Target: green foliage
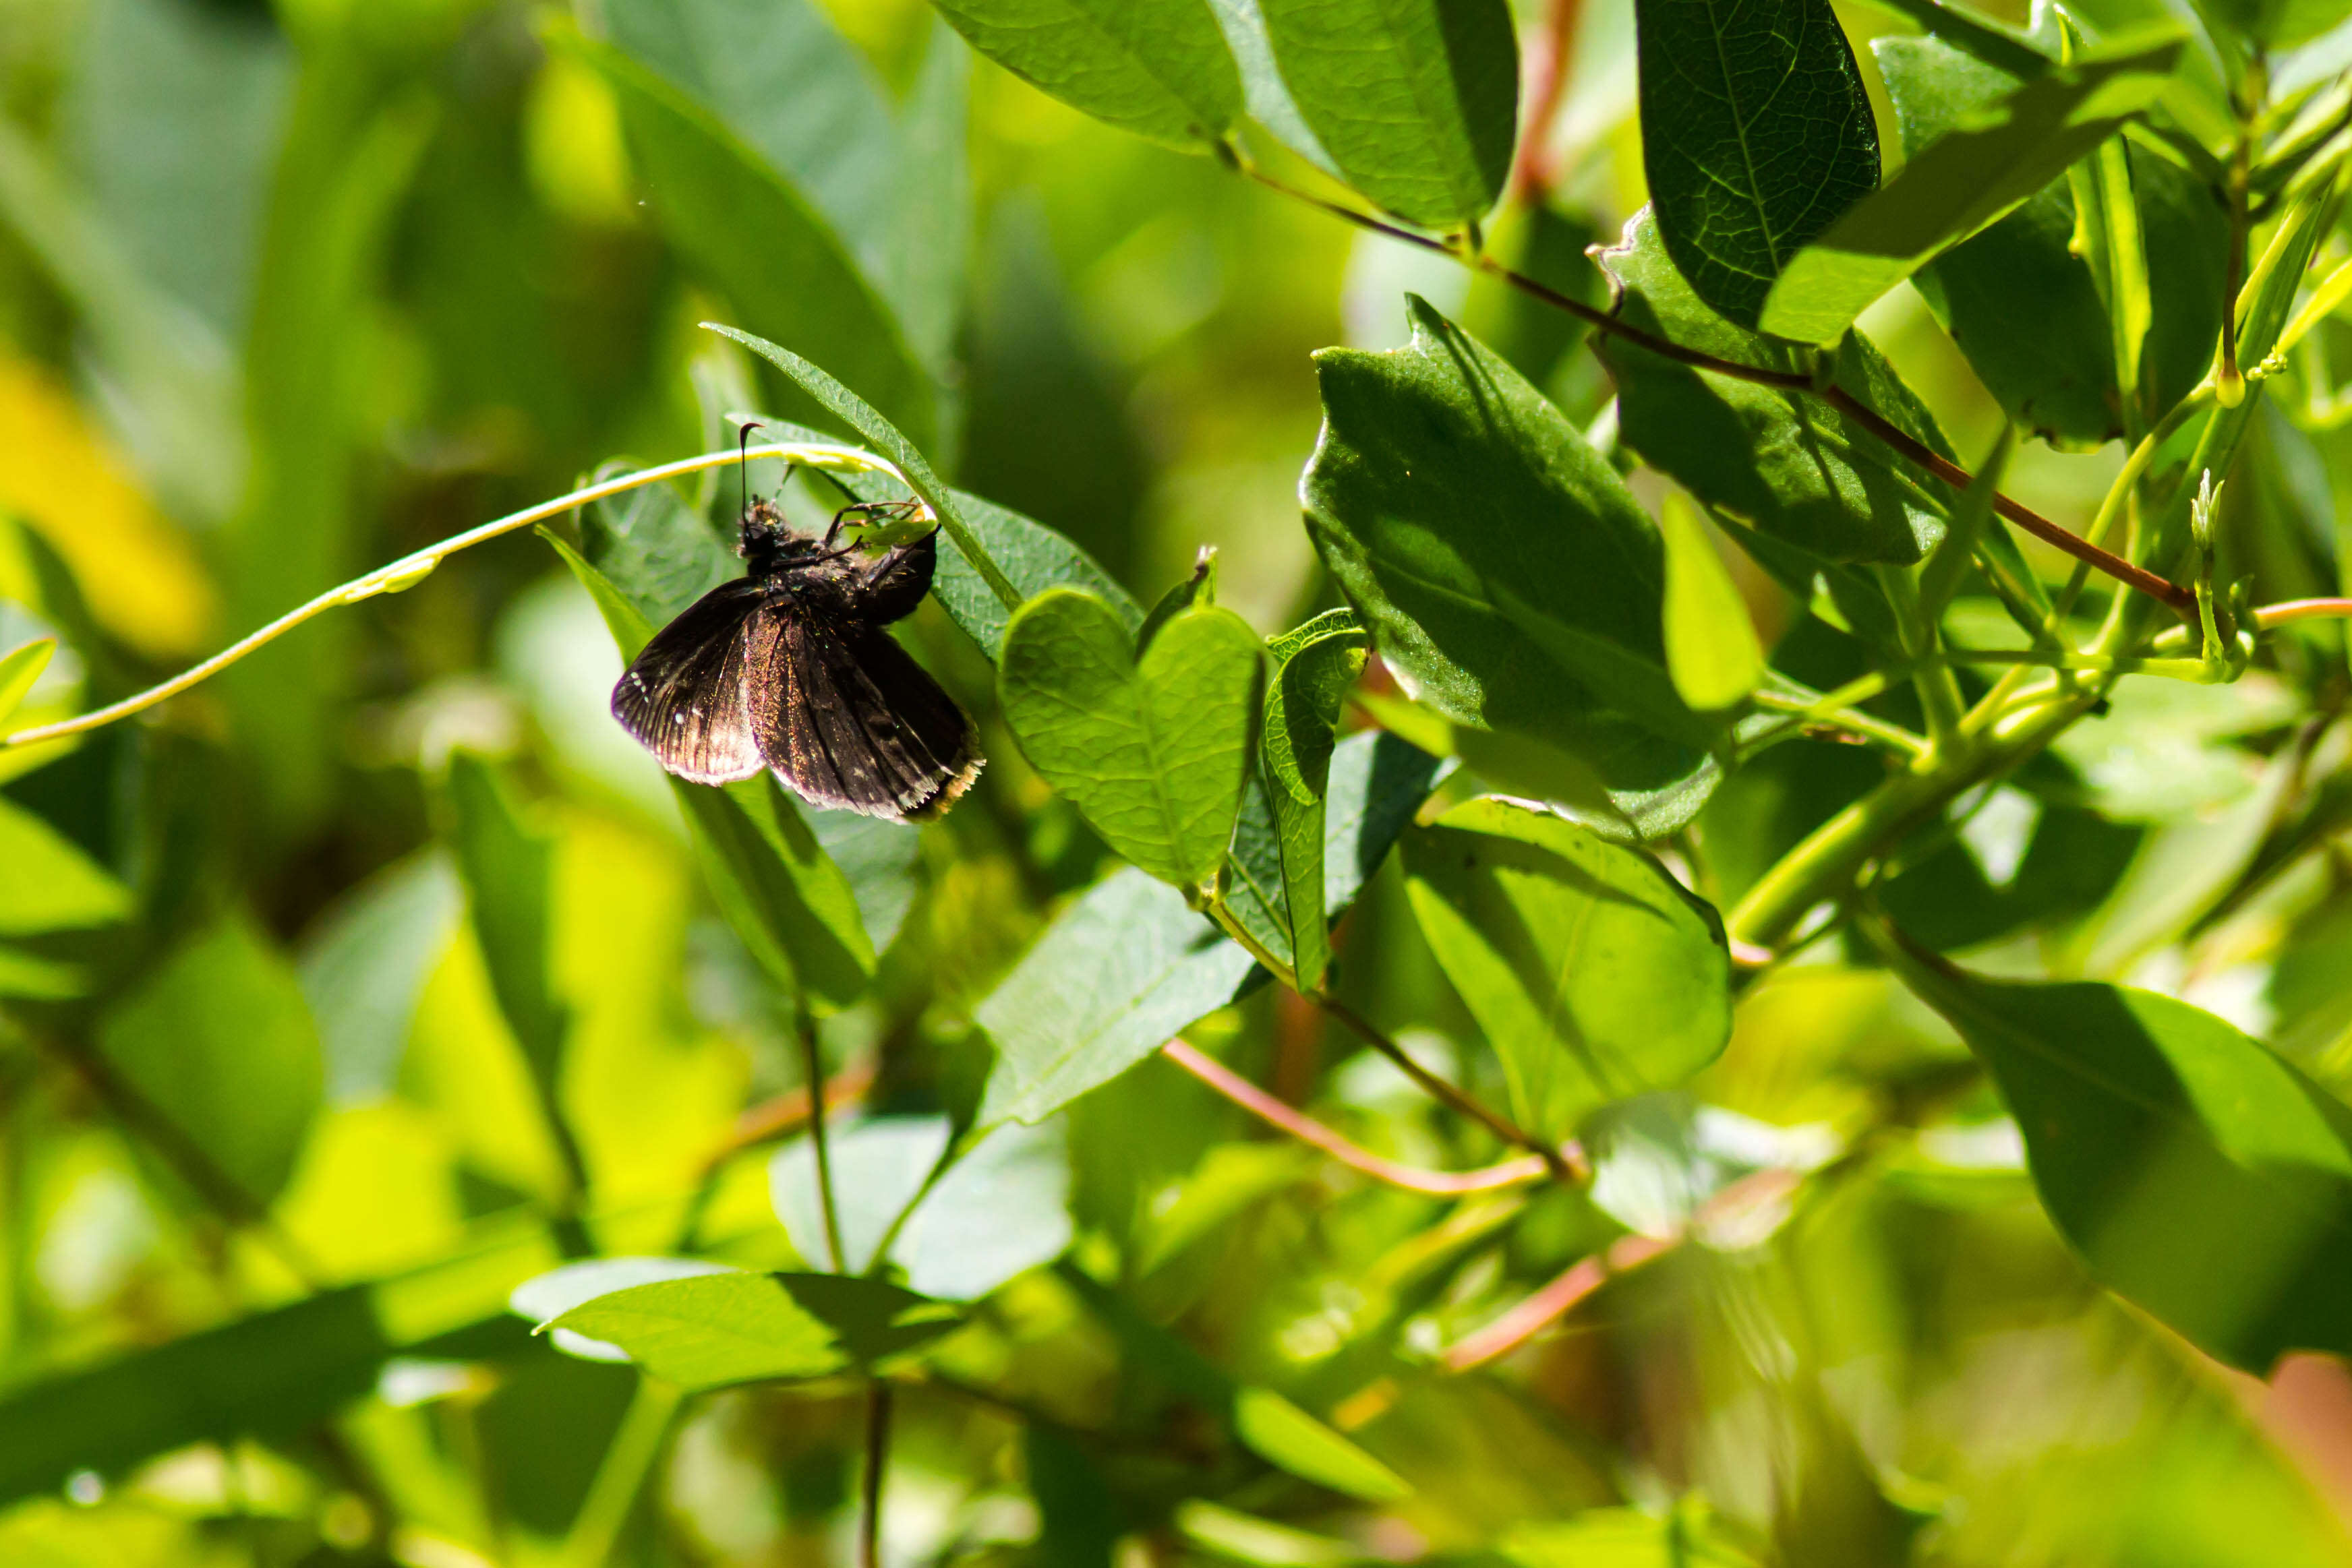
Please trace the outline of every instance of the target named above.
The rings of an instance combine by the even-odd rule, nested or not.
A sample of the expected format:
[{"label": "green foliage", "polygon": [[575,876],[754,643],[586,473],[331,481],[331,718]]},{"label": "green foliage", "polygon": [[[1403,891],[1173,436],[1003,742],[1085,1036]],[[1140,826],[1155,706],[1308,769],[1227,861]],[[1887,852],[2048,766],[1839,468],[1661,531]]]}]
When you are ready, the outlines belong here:
[{"label": "green foliage", "polygon": [[1749,6],[1716,0],[1636,0],[1644,171],[1668,253],[1699,299],[1741,327],[1754,328],[1781,272],[1852,204],[1874,192],[1880,181],[1877,134],[1856,61],[1827,0],[1800,0],[1776,6]]},{"label": "green foliage", "polygon": [[1517,113],[1518,57],[1507,5],[1496,0],[1257,0],[1272,51],[1300,117],[1345,181],[1381,207],[1427,228],[1454,229],[1479,222],[1498,198],[1509,170]]},{"label": "green foliage", "polygon": [[[2346,1561],[2345,1491],[2303,1442],[2352,1320],[2352,861],[2344,189],[2352,170],[2342,5],[2305,0],[1980,12],[1969,1],[1505,5],[1505,0],[91,0],[12,10],[0,56],[0,1563],[741,1564],[843,1559],[951,1563],[1736,1564]],[[767,776],[717,789],[675,779],[612,721],[614,681],[661,626],[742,571],[738,510],[749,497],[856,554],[938,531],[930,591],[883,629],[967,711],[987,765],[947,813],[918,823],[817,810]]]},{"label": "green foliage", "polygon": [[1185,610],[1167,621],[1138,655],[1108,604],[1073,590],[1056,588],[1025,603],[1010,623],[998,683],[1005,718],[1039,775],[1070,799],[1115,851],[1160,879],[1189,891],[1210,882],[1222,865],[1250,768],[1263,674],[1259,641],[1239,616],[1206,604]]}]

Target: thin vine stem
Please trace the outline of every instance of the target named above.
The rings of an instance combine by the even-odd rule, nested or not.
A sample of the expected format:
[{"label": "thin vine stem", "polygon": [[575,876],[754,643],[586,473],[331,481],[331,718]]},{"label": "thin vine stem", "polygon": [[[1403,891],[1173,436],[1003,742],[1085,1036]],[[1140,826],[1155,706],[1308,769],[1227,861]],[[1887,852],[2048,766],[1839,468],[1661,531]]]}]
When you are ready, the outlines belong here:
[{"label": "thin vine stem", "polygon": [[888,1383],[877,1376],[867,1381],[865,1469],[862,1480],[857,1552],[858,1568],[879,1568],[881,1561],[879,1546],[884,1478],[888,1457],[894,1392]]},{"label": "thin vine stem", "polygon": [[1161,1054],[1216,1092],[1285,1134],[1386,1185],[1431,1196],[1457,1197],[1497,1190],[1543,1180],[1549,1172],[1545,1160],[1534,1155],[1483,1169],[1458,1173],[1433,1171],[1394,1162],[1361,1147],[1324,1124],[1313,1120],[1232,1071],[1178,1036],[1161,1046]]},{"label": "thin vine stem", "polygon": [[803,1052],[804,1080],[808,1096],[810,1132],[824,1227],[834,1273],[846,1272],[846,1253],[844,1246],[830,1160],[825,1074],[821,1046],[816,1035],[814,1017],[804,1001],[799,1007],[795,1025]]},{"label": "thin vine stem", "polygon": [[[1234,168],[1256,183],[1366,230],[1457,261],[1570,315],[1600,331],[1692,368],[1776,390],[1814,393],[1876,439],[1955,489],[1964,490],[1973,482],[1971,474],[1899,427],[1834,383],[1818,383],[1811,373],[1749,365],[1689,349],[1565,294],[1481,254],[1467,254],[1454,244],[1386,222],[1339,202],[1318,196],[1265,172],[1236,150],[1226,149]],[[2186,615],[2195,613],[2195,593],[2084,539],[2015,499],[1997,492],[1992,502],[1995,512],[2042,540]]]},{"label": "thin vine stem", "polygon": [[449,556],[599,500],[661,482],[753,459],[778,458],[813,467],[888,473],[905,483],[905,476],[887,460],[856,448],[807,443],[710,453],[619,476],[489,521],[404,557],[328,591],[173,678],[102,708],[68,719],[0,736],[0,750],[91,731],[152,707],[193,687],[328,611],[413,588]]}]

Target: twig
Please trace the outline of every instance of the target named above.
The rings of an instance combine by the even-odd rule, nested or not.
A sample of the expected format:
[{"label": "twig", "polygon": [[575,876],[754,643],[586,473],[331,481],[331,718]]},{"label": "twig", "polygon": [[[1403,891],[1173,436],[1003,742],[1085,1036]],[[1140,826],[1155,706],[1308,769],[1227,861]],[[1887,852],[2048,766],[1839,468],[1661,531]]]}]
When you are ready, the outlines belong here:
[{"label": "twig", "polygon": [[1557,1180],[1581,1184],[1591,1175],[1580,1152],[1552,1146],[1412,1060],[1402,1048],[1339,998],[1317,995],[1310,998],[1388,1059],[1434,1099],[1486,1125],[1506,1143],[1530,1150]]},{"label": "twig", "polygon": [[2256,608],[2252,612],[2255,624],[2263,629],[2299,621],[2337,618],[2352,618],[2352,598],[2314,598],[2279,602]]},{"label": "twig", "polygon": [[[843,1243],[830,1163],[826,1117],[821,1111],[810,1116],[809,1123],[823,1220],[834,1273],[846,1272],[846,1254]],[[805,1082],[813,1105],[822,1107],[828,1104],[822,1052],[815,1032],[814,1017],[803,1001],[799,1008],[795,1027],[802,1043]]]},{"label": "twig", "polygon": [[1583,0],[1549,0],[1542,27],[1531,31],[1528,39],[1528,107],[1510,182],[1511,196],[1522,203],[1539,202],[1550,191],[1559,173],[1548,142],[1572,74],[1576,37]]},{"label": "twig", "polygon": [[[707,1156],[702,1166],[707,1174],[748,1150],[800,1130],[810,1122],[811,1097],[806,1085],[770,1098],[741,1112],[728,1134]],[[857,1062],[829,1077],[824,1084],[824,1104],[830,1114],[859,1103],[872,1084],[875,1074],[871,1062]]]},{"label": "twig", "polygon": [[866,1461],[862,1485],[857,1561],[860,1568],[880,1568],[879,1537],[884,1474],[887,1461],[893,1392],[889,1384],[877,1376],[868,1382],[866,1439]]},{"label": "twig", "polygon": [[1442,1357],[1449,1371],[1466,1371],[1509,1353],[1600,1289],[1606,1281],[1675,1249],[1699,1230],[1790,1194],[1802,1180],[1802,1173],[1775,1167],[1755,1172],[1729,1185],[1702,1204],[1685,1225],[1665,1238],[1632,1234],[1620,1238],[1602,1252],[1587,1256],[1479,1330],[1456,1342]]},{"label": "twig", "polygon": [[1476,1171],[1452,1173],[1426,1170],[1387,1159],[1358,1145],[1333,1129],[1305,1115],[1238,1076],[1179,1037],[1164,1043],[1160,1053],[1213,1090],[1271,1125],[1376,1180],[1407,1190],[1444,1197],[1480,1193],[1542,1180],[1548,1175],[1547,1162],[1535,1155]]},{"label": "twig", "polygon": [[[1973,476],[1833,383],[1817,385],[1812,375],[1730,361],[1680,345],[1560,292],[1483,256],[1466,257],[1444,242],[1391,224],[1291,185],[1244,162],[1237,166],[1252,180],[1364,229],[1464,263],[1585,322],[1595,329],[1692,368],[1780,391],[1814,392],[1861,428],[1952,487],[1965,491]],[[1992,504],[1997,513],[2037,538],[2186,615],[2195,612],[2195,594],[2091,543],[2014,499],[1996,493]]]},{"label": "twig", "polygon": [[832,465],[898,474],[887,461],[851,447],[788,444],[742,454],[733,450],[707,454],[621,476],[498,518],[419,550],[326,591],[175,677],[110,706],[68,719],[0,736],[0,750],[89,731],[150,708],[192,687],[327,611],[410,588],[431,573],[446,557],[601,499],[666,480],[754,458],[781,457],[814,466]]}]

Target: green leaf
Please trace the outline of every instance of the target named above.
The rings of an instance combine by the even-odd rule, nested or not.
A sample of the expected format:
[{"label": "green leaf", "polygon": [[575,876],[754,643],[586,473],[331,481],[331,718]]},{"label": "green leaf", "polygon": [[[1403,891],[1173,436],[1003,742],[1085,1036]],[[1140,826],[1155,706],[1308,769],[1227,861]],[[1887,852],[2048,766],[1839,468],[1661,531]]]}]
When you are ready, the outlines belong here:
[{"label": "green leaf", "polygon": [[1514,1119],[1548,1139],[1567,1136],[1584,1114],[1601,1104],[1680,1082],[1718,1055],[1730,1033],[1729,961],[1718,918],[1643,852],[1611,842],[1556,817],[1502,800],[1470,800],[1404,837],[1403,853],[1412,906],[1439,963],[1504,1063]]},{"label": "green leaf", "polygon": [[677,87],[612,46],[559,33],[560,46],[575,50],[611,85],[634,153],[666,234],[684,257],[757,329],[797,344],[859,388],[866,400],[924,442],[933,439],[937,424],[934,386],[894,311],[869,282],[830,224],[761,156]]},{"label": "green leaf", "polygon": [[1528,733],[1585,760],[1612,789],[1639,794],[1673,787],[1702,769],[1714,727],[1684,706],[1666,674],[1661,628],[1664,570],[1655,529],[1615,474],[1556,409],[1498,358],[1415,298],[1410,345],[1388,353],[1328,349],[1317,355],[1325,424],[1302,485],[1308,528],[1320,553],[1407,691],[1459,724]]},{"label": "green leaf", "polygon": [[1920,571],[1917,610],[1924,622],[1938,622],[1974,561],[1975,550],[1993,515],[1993,505],[2014,445],[2013,428],[2005,425],[1990,455],[1979,465],[1955,509],[1948,531]]},{"label": "green leaf", "polygon": [[1246,623],[1228,610],[1195,607],[1171,618],[1138,662],[1116,612],[1103,601],[1074,590],[1055,589],[1023,605],[1008,632],[998,683],[1004,716],[1028,759],[1049,784],[1068,796],[1112,848],[1153,875],[1187,889],[1209,883],[1222,864],[1249,769],[1262,673],[1260,643]]},{"label": "green leaf", "polygon": [[369,1393],[384,1361],[400,1350],[417,1355],[475,1356],[509,1355],[529,1343],[520,1326],[498,1319],[494,1301],[482,1302],[473,1328],[435,1338],[403,1333],[386,1319],[382,1288],[354,1287],[325,1292],[14,1390],[0,1401],[0,1503],[56,1490],[78,1469],[116,1479],[147,1458],[202,1441],[252,1437],[296,1443],[321,1421]]},{"label": "green leaf", "polygon": [[474,930],[499,1006],[522,1051],[547,1104],[554,1104],[569,1020],[568,1009],[553,988],[551,944],[554,845],[552,840],[525,824],[489,762],[461,749],[451,756],[446,788],[451,818],[450,843],[467,894]]},{"label": "green leaf", "polygon": [[462,915],[464,896],[448,855],[436,848],[418,852],[380,872],[339,901],[305,940],[299,966],[302,989],[317,1024],[324,1058],[327,1100],[337,1106],[362,1105],[394,1093],[421,994],[433,970],[445,957]]},{"label": "green leaf", "polygon": [[927,1343],[958,1325],[953,1308],[879,1281],[832,1275],[725,1272],[646,1282],[612,1292],[572,1307],[541,1325],[619,1346],[647,1372],[688,1391],[770,1379],[808,1379],[858,1369]]},{"label": "green leaf", "polygon": [[1190,1542],[1220,1557],[1270,1568],[1336,1568],[1339,1565],[1375,1561],[1370,1553],[1348,1542],[1304,1531],[1195,1498],[1179,1504],[1171,1519],[1178,1531]]},{"label": "green leaf", "polygon": [[1013,1123],[982,1133],[961,1150],[911,1214],[889,1251],[909,1287],[929,1297],[955,1301],[977,1301],[1027,1270],[1053,1261],[1067,1249],[1076,1235],[1070,1211],[1072,1177],[1064,1122],[1034,1126]]},{"label": "green leaf", "polygon": [[2272,49],[2287,47],[2311,39],[2340,25],[2347,18],[2342,0],[2207,0],[2202,14],[2217,17],[2252,42]]},{"label": "green leaf", "polygon": [[[1008,611],[1022,596],[979,542],[964,515],[960,497],[943,485],[919,446],[871,405],[815,364],[774,343],[723,324],[706,322],[702,326],[744,345],[773,364],[867,442],[873,450],[890,460],[943,527],[950,544]],[[940,564],[943,575],[948,564],[943,556]]]},{"label": "green leaf", "polygon": [[[1916,561],[1940,533],[1941,486],[1923,485],[1878,441],[1817,398],[1714,376],[1604,334],[1597,344],[1618,385],[1622,441],[1695,497],[1774,538],[1829,561]],[[1664,252],[1654,221],[1645,211],[1630,221],[1618,246],[1601,254],[1601,263],[1624,289],[1622,314],[1629,324],[1733,363],[1788,367],[1785,351],[1719,318],[1697,299]],[[1947,457],[1949,448],[1927,411],[1868,340],[1854,332],[1839,350],[1836,381],[1844,390]]]},{"label": "green leaf", "polygon": [[1208,1408],[1231,1426],[1237,1439],[1261,1457],[1299,1477],[1366,1501],[1387,1502],[1411,1495],[1412,1489],[1395,1472],[1336,1431],[1273,1390],[1242,1384],[1178,1335],[1142,1314],[1128,1298],[1109,1290],[1065,1260],[1055,1274],[1120,1340],[1131,1364],[1143,1368],[1174,1392]]},{"label": "green leaf", "polygon": [[[874,949],[856,893],[796,806],[766,775],[722,787],[704,786],[672,778],[669,782],[693,837],[714,901],[755,959],[780,986],[836,1009],[862,995],[874,971]],[[596,602],[625,660],[635,655],[651,635],[651,625],[628,595],[556,537],[541,531]]]},{"label": "green leaf", "polygon": [[[2053,181],[2010,212],[1922,267],[1915,282],[1988,388],[2017,423],[2054,444],[2095,444],[2120,434],[2113,338],[2091,269],[2074,251],[2075,209],[2065,181]],[[2187,171],[2127,141],[2124,144],[2147,251],[2147,281],[2154,319],[2143,350],[2143,379],[2156,407],[2170,406],[2210,369],[2218,328],[2227,215],[2204,183]],[[1933,38],[1881,38],[1873,44],[1907,156],[1915,156],[1970,118],[1995,113],[2026,77],[1993,68]]]},{"label": "green leaf", "polygon": [[1989,980],[1904,948],[1889,950],[1906,983],[1951,1022],[1991,1071],[2023,1133],[2033,1181],[2053,1218],[2100,1283],[2129,1298],[2220,1360],[2261,1375],[2288,1350],[2352,1350],[2352,1111],[2263,1045],[2212,1015],[2156,993],[2095,983],[2035,984]]},{"label": "green leaf", "polygon": [[1251,1450],[1290,1473],[1366,1502],[1389,1502],[1412,1495],[1412,1488],[1387,1466],[1283,1396],[1263,1387],[1240,1387],[1234,1394],[1231,1414],[1236,1437]]},{"label": "green leaf", "polygon": [[1318,987],[1329,959],[1324,866],[1326,800],[1342,702],[1365,665],[1370,641],[1349,612],[1334,611],[1270,642],[1269,650],[1276,669],[1267,692],[1260,746],[1263,771],[1260,782],[1271,807],[1279,846],[1284,903],[1295,974],[1303,988]]},{"label": "green leaf", "polygon": [[1244,107],[1242,80],[1207,0],[932,0],[937,8],[978,50],[1049,94],[1108,123],[1181,151],[1203,152],[1229,131]]},{"label": "green leaf", "polygon": [[2178,30],[2121,37],[2019,88],[1990,113],[1971,117],[1911,159],[1882,190],[1858,204],[1808,248],[1788,260],[1764,307],[1759,325],[1767,332],[1802,342],[1834,343],[1870,304],[1924,264],[2040,191],[2074,162],[2156,101],[2179,56],[2183,40]]},{"label": "green leaf", "polygon": [[1242,948],[1226,940],[1172,888],[1131,867],[1113,873],[1065,910],[975,1013],[998,1052],[977,1121],[983,1127],[1010,1118],[1034,1124],[1137,1064],[1181,1030],[1232,1000],[1255,965]]},{"label": "green leaf", "polygon": [[1343,177],[1302,117],[1277,68],[1260,0],[1210,0],[1240,73],[1248,114],[1286,147],[1335,179]]},{"label": "green leaf", "polygon": [[120,924],[131,915],[135,904],[128,888],[40,818],[4,799],[0,799],[0,936],[23,936],[52,931],[89,929]]},{"label": "green leaf", "polygon": [[1640,117],[1644,170],[1659,230],[1675,266],[1701,299],[1740,327],[1755,328],[1775,280],[1801,251],[1878,186],[1880,162],[1874,118],[1854,57],[1828,0],[1784,0],[1770,5],[1743,5],[1738,0],[1636,0]]},{"label": "green leaf", "polygon": [[1476,222],[1496,204],[1507,178],[1517,129],[1518,71],[1517,46],[1507,0],[1258,0],[1274,55],[1298,112],[1348,183],[1380,206],[1423,227],[1451,231]]},{"label": "green leaf", "polygon": [[[2039,76],[2050,69],[2053,60],[2024,37],[1979,14],[1942,0],[1880,0],[1881,4],[1918,24],[1931,37],[2022,81]],[[1874,39],[1873,47],[1876,51],[1894,39]]]},{"label": "green leaf", "polygon": [[244,1197],[264,1206],[287,1185],[320,1104],[323,1075],[317,1031],[292,968],[247,925],[232,919],[178,950],[107,1014],[99,1028],[98,1045],[110,1070],[206,1156]]},{"label": "green leaf", "polygon": [[[667,623],[708,591],[743,573],[742,564],[703,516],[670,484],[644,486],[595,503],[583,510],[580,523],[581,553],[627,601],[646,630],[633,633],[634,646],[624,643],[624,657],[633,657],[655,628]],[[629,466],[612,463],[596,471],[599,480],[619,477]]]},{"label": "green leaf", "polygon": [[1679,695],[1696,710],[1725,709],[1745,699],[1763,674],[1765,658],[1747,608],[1696,511],[1681,495],[1670,494],[1661,508],[1661,529],[1667,558],[1664,622],[1668,668]]},{"label": "green leaf", "polygon": [[[1104,600],[1132,635],[1143,623],[1145,612],[1105,569],[1072,539],[1044,524],[961,490],[950,488],[945,492],[961,512],[973,538],[1024,601],[1057,586],[1077,589]],[[1012,613],[951,535],[942,537],[933,590],[934,599],[993,663],[999,661]],[[886,474],[839,474],[845,487],[862,500],[895,500],[907,492]],[[771,420],[767,434],[777,441],[828,440],[824,434],[781,420]]]},{"label": "green leaf", "polygon": [[29,642],[0,657],[0,721],[5,721],[17,710],[48,664],[58,646],[58,638],[47,637]]},{"label": "green leaf", "polygon": [[[866,1115],[829,1128],[828,1148],[842,1246],[841,1272],[862,1275],[876,1264],[876,1251],[900,1216],[939,1170],[954,1140],[954,1129],[948,1116],[929,1115]],[[797,1254],[814,1265],[830,1264],[831,1255],[813,1141],[804,1135],[779,1150],[769,1165],[770,1200]]]},{"label": "green leaf", "polygon": [[[1346,912],[1381,863],[1399,834],[1451,765],[1392,733],[1369,731],[1349,736],[1334,747],[1322,801],[1323,831],[1319,858],[1323,880],[1318,902],[1328,924]],[[1226,904],[1253,938],[1285,961],[1293,959],[1293,928],[1282,841],[1265,779],[1246,793],[1230,858]]]}]

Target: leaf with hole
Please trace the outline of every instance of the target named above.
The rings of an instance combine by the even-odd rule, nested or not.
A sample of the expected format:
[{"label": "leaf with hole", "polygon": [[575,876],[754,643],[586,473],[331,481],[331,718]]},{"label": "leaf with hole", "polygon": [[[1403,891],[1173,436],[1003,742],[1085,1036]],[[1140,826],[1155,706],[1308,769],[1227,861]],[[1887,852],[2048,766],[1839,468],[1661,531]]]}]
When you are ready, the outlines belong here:
[{"label": "leaf with hole", "polygon": [[1171,618],[1138,660],[1117,613],[1099,598],[1057,588],[1024,604],[1013,618],[998,677],[1004,717],[1032,765],[1055,789],[1067,795],[1111,847],[1150,873],[1181,888],[1198,888],[1213,881],[1223,861],[1249,769],[1257,721],[1263,656],[1255,633],[1230,610],[1194,607]]}]

